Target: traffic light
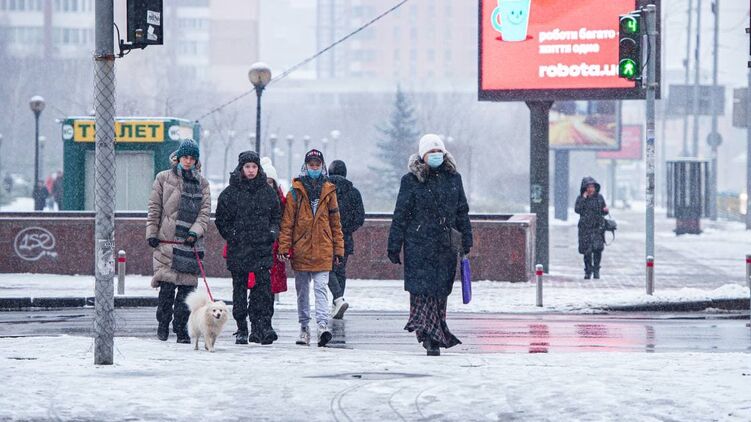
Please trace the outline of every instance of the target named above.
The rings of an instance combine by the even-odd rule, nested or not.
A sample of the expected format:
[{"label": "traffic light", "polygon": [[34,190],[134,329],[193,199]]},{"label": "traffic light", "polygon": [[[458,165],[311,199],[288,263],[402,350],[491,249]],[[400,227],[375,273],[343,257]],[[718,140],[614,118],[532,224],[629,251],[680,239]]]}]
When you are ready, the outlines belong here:
[{"label": "traffic light", "polygon": [[619,77],[631,80],[637,80],[640,78],[642,66],[642,39],[643,35],[642,28],[642,24],[643,20],[641,11],[634,11],[619,17],[620,21],[619,28],[620,35],[619,42],[619,62],[618,67]]}]

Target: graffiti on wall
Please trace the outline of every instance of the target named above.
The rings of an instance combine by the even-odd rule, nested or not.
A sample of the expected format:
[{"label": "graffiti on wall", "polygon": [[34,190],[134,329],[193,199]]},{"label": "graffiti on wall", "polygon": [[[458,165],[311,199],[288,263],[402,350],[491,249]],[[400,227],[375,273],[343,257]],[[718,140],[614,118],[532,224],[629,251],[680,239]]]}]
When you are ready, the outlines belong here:
[{"label": "graffiti on wall", "polygon": [[55,249],[56,243],[55,237],[46,229],[39,227],[28,227],[18,232],[14,241],[14,249],[17,256],[26,261],[36,261],[46,256],[56,258],[58,254]]}]

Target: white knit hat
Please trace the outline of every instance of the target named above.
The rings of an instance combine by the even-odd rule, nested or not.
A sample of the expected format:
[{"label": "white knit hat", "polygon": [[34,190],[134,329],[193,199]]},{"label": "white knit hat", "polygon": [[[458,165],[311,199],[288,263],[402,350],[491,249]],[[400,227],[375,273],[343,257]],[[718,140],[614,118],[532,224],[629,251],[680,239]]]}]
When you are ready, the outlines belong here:
[{"label": "white knit hat", "polygon": [[447,152],[443,142],[439,136],[435,134],[426,134],[420,138],[419,145],[419,155],[422,159],[429,150],[436,149],[440,149],[443,153]]},{"label": "white knit hat", "polygon": [[267,157],[263,157],[260,161],[262,167],[267,177],[274,180],[278,182],[278,176],[275,168],[272,164],[271,158]]}]

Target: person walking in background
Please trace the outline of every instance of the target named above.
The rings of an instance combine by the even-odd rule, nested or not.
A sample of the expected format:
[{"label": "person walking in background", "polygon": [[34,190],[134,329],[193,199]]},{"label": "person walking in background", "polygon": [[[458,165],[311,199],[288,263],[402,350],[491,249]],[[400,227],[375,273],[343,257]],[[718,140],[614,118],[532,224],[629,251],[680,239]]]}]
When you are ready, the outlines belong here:
[{"label": "person walking in background", "polygon": [[[281,210],[277,192],[267,183],[267,178],[257,153],[253,151],[245,151],[239,155],[237,168],[230,174],[229,186],[223,190],[218,199],[215,224],[220,234],[227,242],[227,268],[232,273],[233,296],[233,316],[237,323],[236,344],[248,344],[249,338],[252,343],[271,344],[279,338],[272,326],[274,304],[271,286],[271,269],[273,264],[272,245],[278,236]],[[248,282],[251,272],[255,283],[248,294]],[[251,331],[249,336],[247,322],[248,317],[251,323]]]},{"label": "person walking in background", "polygon": [[462,342],[449,331],[446,322],[447,298],[452,291],[457,265],[457,254],[452,250],[451,230],[456,228],[461,234],[461,249],[465,255],[469,253],[473,243],[472,231],[468,214],[469,209],[461,178],[454,158],[446,149],[440,137],[434,134],[426,134],[419,140],[419,153],[410,156],[408,166],[409,172],[402,177],[388,240],[388,259],[395,264],[401,264],[400,251],[404,250],[404,289],[410,293],[410,317],[404,329],[416,333],[417,341],[421,343],[429,356],[440,356],[440,347],[448,348]]},{"label": "person walking in background", "polygon": [[57,170],[56,177],[53,184],[52,190],[52,194],[58,210],[63,210],[63,195],[64,191],[63,184],[63,171]]},{"label": "person walking in background", "polygon": [[318,347],[324,346],[331,340],[332,335],[328,327],[329,313],[329,303],[327,297],[327,289],[329,274],[333,266],[342,261],[344,254],[344,243],[335,186],[326,179],[324,157],[320,151],[313,149],[306,153],[301,176],[294,180],[288,193],[283,214],[279,242],[279,258],[284,260],[291,259],[294,271],[297,295],[298,318],[300,325],[300,334],[296,344],[308,345],[310,341],[309,323],[310,319],[309,290],[311,279],[314,283],[315,301],[315,318],[318,328]]},{"label": "person walking in background", "polygon": [[[157,335],[160,340],[167,341],[169,334],[169,322],[173,322],[173,330],[176,334],[178,343],[191,343],[187,328],[189,311],[184,298],[197,287],[197,276],[200,272],[196,254],[202,259],[204,254],[204,238],[210,218],[211,202],[209,183],[198,171],[199,147],[193,140],[183,140],[175,154],[177,162],[173,164],[171,169],[157,173],[149,199],[146,228],[146,238],[150,246],[154,248],[153,257],[154,275],[151,282],[151,287],[160,288],[156,316],[158,323]],[[178,244],[161,243],[161,240],[182,242]]]},{"label": "person walking in background", "polygon": [[344,297],[344,293],[346,285],[346,267],[348,256],[354,254],[354,242],[353,233],[364,224],[364,209],[361,194],[346,177],[347,173],[346,164],[340,160],[335,160],[329,165],[328,172],[329,181],[335,185],[341,223],[344,240],[344,255],[338,264],[335,264],[329,275],[328,287],[333,297],[333,304],[332,315],[334,319],[341,319],[349,306]]},{"label": "person walking in background", "polygon": [[575,212],[580,215],[578,226],[578,251],[584,256],[585,272],[584,279],[599,279],[601,258],[605,243],[604,236],[605,221],[603,216],[609,213],[604,197],[600,193],[600,185],[593,177],[584,177],[581,183],[580,194],[575,203]]},{"label": "person walking in background", "polygon": [[[288,291],[286,266],[285,262],[279,259],[278,254],[278,238],[273,245],[273,265],[271,271],[271,284],[272,294],[276,295]],[[278,174],[269,157],[263,157],[261,160],[261,165],[267,176],[267,182],[277,194],[280,202],[281,209],[283,210],[286,202],[286,199],[282,190],[281,186],[278,182]]]},{"label": "person walking in background", "polygon": [[45,185],[42,181],[37,181],[33,189],[32,193],[32,197],[34,201],[34,211],[43,211],[46,205],[47,200],[49,193]]}]

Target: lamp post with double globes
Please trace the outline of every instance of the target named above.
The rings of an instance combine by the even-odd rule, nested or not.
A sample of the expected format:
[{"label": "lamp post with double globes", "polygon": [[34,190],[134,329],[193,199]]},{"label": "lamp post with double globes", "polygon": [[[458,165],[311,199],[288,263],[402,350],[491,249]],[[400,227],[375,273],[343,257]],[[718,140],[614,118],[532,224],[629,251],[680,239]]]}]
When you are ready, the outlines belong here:
[{"label": "lamp post with double globes", "polygon": [[331,141],[333,146],[333,153],[332,158],[337,158],[337,147],[338,139],[340,138],[341,132],[335,129],[330,132]]},{"label": "lamp post with double globes", "polygon": [[43,97],[37,95],[30,98],[30,107],[34,114],[35,118],[35,157],[34,180],[34,187],[38,186],[39,178],[39,118],[46,105]]},{"label": "lamp post with double globes", "polygon": [[285,138],[287,139],[288,147],[288,177],[291,184],[292,178],[293,180],[292,173],[292,162],[293,148],[294,136],[290,134]]},{"label": "lamp post with double globes", "polygon": [[250,81],[254,87],[257,97],[256,120],[256,127],[255,150],[260,156],[261,126],[261,97],[264,89],[271,79],[271,71],[268,65],[262,62],[257,62],[252,65],[249,71],[248,76]]}]

